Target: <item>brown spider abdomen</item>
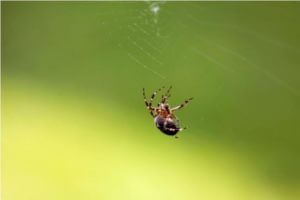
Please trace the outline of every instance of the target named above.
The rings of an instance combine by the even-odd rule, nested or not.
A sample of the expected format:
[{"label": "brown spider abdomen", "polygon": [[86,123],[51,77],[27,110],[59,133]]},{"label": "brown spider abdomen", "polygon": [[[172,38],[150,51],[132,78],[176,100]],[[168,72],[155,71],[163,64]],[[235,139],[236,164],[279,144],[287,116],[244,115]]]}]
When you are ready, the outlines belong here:
[{"label": "brown spider abdomen", "polygon": [[163,116],[159,115],[154,119],[156,127],[162,132],[168,135],[176,135],[180,128],[178,121],[175,119],[170,118],[166,118]]}]

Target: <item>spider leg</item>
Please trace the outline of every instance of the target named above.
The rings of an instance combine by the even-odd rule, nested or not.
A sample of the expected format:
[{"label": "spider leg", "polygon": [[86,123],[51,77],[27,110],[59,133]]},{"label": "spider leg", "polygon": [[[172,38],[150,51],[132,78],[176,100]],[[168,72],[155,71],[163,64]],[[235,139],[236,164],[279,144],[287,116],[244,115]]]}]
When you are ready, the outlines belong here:
[{"label": "spider leg", "polygon": [[172,86],[170,86],[166,93],[164,94],[166,95],[162,95],[162,98],[161,103],[163,103],[167,102],[168,98],[172,95],[170,93],[169,95],[171,88],[172,90]]},{"label": "spider leg", "polygon": [[[184,127],[184,128],[180,128],[178,132],[180,132],[188,128]],[[177,136],[177,133],[174,137],[175,137],[176,139],[180,137]]]},{"label": "spider leg", "polygon": [[194,98],[190,98],[186,100],[178,106],[175,107],[171,109],[171,111],[175,111],[180,109],[184,107],[185,105],[189,103],[189,101],[190,101]]},{"label": "spider leg", "polygon": [[145,93],[145,89],[143,87],[143,96],[146,107],[148,107],[148,103]]},{"label": "spider leg", "polygon": [[152,117],[155,117],[154,109],[151,105],[151,104],[148,103],[145,93],[145,89],[143,87],[143,95],[145,104]]},{"label": "spider leg", "polygon": [[150,108],[152,108],[152,104],[153,100],[158,92],[160,92],[164,87],[165,86],[162,87],[155,91],[154,92],[151,97],[148,105],[149,105]]}]

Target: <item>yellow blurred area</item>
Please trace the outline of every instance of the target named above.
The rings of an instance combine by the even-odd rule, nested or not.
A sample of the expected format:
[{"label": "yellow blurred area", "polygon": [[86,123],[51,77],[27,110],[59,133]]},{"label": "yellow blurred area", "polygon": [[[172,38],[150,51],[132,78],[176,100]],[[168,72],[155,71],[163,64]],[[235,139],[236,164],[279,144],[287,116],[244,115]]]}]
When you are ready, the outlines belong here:
[{"label": "yellow blurred area", "polygon": [[[237,199],[281,199],[254,175],[243,173],[247,171],[246,162],[233,153],[222,149],[217,146],[210,146],[204,143],[200,151],[195,152],[193,147],[184,148],[184,138],[176,140],[154,132],[160,140],[156,141],[152,140],[143,129],[145,125],[135,116],[126,111],[118,115],[114,115],[120,108],[105,100],[95,105],[95,101],[84,105],[80,101],[51,94],[32,84],[21,84],[16,82],[4,88],[3,151],[3,193],[6,200],[26,199],[31,200],[46,199],[203,199]],[[133,129],[125,123],[131,123],[129,118],[137,120]],[[136,131],[146,135],[140,136],[132,135],[130,131]],[[217,155],[222,153],[222,159]]]}]

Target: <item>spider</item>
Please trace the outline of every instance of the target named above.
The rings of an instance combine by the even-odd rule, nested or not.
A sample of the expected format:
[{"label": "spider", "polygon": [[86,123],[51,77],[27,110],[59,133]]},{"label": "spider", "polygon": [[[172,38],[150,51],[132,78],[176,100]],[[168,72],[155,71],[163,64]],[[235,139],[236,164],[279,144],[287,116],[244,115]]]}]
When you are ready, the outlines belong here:
[{"label": "spider", "polygon": [[193,99],[194,98],[189,98],[179,105],[171,109],[168,103],[168,99],[171,95],[170,96],[170,91],[172,88],[172,86],[170,86],[166,93],[162,96],[161,101],[159,102],[157,107],[153,107],[152,104],[153,101],[158,92],[159,92],[165,87],[162,87],[155,91],[152,95],[149,102],[148,102],[145,94],[145,90],[143,87],[143,95],[145,104],[151,115],[154,119],[154,122],[157,128],[162,132],[167,135],[171,136],[175,136],[175,138],[177,138],[176,134],[187,128],[180,128],[179,121],[174,114],[174,112],[184,107],[189,101]]}]

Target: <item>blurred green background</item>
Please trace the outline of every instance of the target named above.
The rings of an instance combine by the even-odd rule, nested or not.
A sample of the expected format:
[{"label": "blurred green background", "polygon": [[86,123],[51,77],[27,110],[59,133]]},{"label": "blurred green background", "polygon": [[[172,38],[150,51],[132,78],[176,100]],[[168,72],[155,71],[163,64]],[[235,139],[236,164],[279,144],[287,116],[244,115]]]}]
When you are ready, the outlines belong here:
[{"label": "blurred green background", "polygon": [[[3,200],[102,199],[173,199],[259,200],[300,199],[300,67],[300,2],[77,2],[1,2],[2,42],[2,194]],[[174,106],[191,96],[195,98],[189,105],[177,113],[183,126],[189,127],[176,139],[162,134],[154,127],[153,120],[145,108],[141,90],[145,86],[148,97],[156,88],[173,85],[170,104]]]}]

